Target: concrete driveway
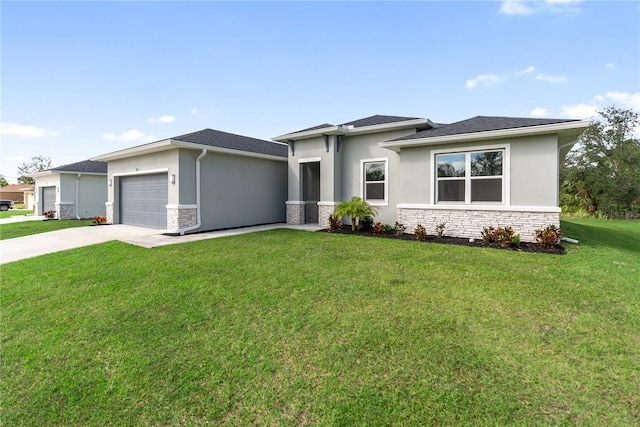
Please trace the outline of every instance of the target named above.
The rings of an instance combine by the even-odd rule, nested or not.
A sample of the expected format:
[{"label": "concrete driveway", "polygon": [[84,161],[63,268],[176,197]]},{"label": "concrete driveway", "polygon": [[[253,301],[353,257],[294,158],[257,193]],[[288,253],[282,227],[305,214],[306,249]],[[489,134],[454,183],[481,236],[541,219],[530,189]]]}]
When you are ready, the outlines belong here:
[{"label": "concrete driveway", "polygon": [[157,230],[149,229],[118,224],[105,226],[90,226],[75,228],[71,228],[5,240],[0,240],[0,264],[21,260],[55,252],[116,240],[126,241],[160,234]]},{"label": "concrete driveway", "polygon": [[323,229],[316,224],[294,225],[280,223],[254,226],[177,236],[163,235],[157,230],[143,228],[125,225],[90,226],[66,229],[0,241],[0,264],[26,259],[46,254],[116,240],[127,243],[149,248],[222,237],[270,230],[280,228],[286,228],[309,231],[317,231]]}]

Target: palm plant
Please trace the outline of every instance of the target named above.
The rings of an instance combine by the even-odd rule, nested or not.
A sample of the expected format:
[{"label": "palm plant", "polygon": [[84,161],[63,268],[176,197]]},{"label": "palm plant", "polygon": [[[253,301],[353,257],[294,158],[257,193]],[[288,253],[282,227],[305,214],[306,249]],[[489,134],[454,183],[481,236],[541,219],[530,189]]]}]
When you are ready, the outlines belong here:
[{"label": "palm plant", "polygon": [[338,203],[335,211],[335,215],[338,219],[348,215],[351,219],[351,225],[352,231],[356,231],[356,226],[359,221],[366,216],[376,217],[378,207],[373,207],[360,197],[354,196],[348,201],[342,201]]}]

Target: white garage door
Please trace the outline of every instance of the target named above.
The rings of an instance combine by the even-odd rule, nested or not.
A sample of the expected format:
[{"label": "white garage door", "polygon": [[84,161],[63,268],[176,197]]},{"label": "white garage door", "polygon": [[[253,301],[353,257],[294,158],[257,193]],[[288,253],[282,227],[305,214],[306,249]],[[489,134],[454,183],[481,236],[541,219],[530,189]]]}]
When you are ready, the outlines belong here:
[{"label": "white garage door", "polygon": [[167,174],[154,174],[150,175],[138,175],[134,176],[120,177],[120,223],[137,226],[156,229],[166,229],[167,223],[167,215],[166,206],[168,202],[168,178]]},{"label": "white garage door", "polygon": [[43,208],[42,213],[50,211],[55,210],[56,194],[56,189],[55,185],[50,187],[42,187],[42,206]]}]

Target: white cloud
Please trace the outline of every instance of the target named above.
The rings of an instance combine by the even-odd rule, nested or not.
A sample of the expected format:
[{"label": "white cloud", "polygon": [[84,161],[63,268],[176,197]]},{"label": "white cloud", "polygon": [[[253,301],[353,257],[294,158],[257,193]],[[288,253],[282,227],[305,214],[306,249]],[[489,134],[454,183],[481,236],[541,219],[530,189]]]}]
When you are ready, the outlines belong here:
[{"label": "white cloud", "polygon": [[163,116],[156,118],[150,118],[146,121],[149,123],[170,123],[174,121],[175,121],[175,117],[170,115],[163,115]]},{"label": "white cloud", "polygon": [[550,11],[553,13],[561,13],[569,11],[574,11],[578,10],[577,6],[582,0],[545,0],[541,1],[517,0],[504,0],[501,5],[500,12],[507,15],[526,16],[545,11]]},{"label": "white cloud", "polygon": [[563,117],[574,119],[588,119],[597,115],[597,110],[599,108],[595,105],[580,104],[572,106],[562,106],[561,113]]},{"label": "white cloud", "polygon": [[565,81],[568,79],[564,76],[551,76],[542,74],[538,74],[536,77],[537,80],[540,80],[552,83],[560,83]]},{"label": "white cloud", "polygon": [[534,72],[537,69],[533,66],[529,66],[529,67],[522,71],[517,74],[522,75]]},{"label": "white cloud", "polygon": [[190,111],[191,114],[193,115],[197,115],[198,113],[198,109],[196,108],[192,108]]},{"label": "white cloud", "polygon": [[475,88],[478,84],[482,84],[484,86],[489,86],[498,82],[500,78],[494,74],[488,74],[486,75],[480,75],[472,79],[466,81],[466,86],[470,89]]},{"label": "white cloud", "polygon": [[102,134],[101,137],[108,140],[115,141],[133,142],[137,141],[142,142],[151,142],[156,140],[156,138],[150,135],[148,136],[141,132],[136,129],[131,130],[127,131],[120,134],[116,134],[110,133],[106,134]]},{"label": "white cloud", "polygon": [[501,6],[500,12],[507,15],[529,15],[533,14],[537,12],[537,10],[526,5],[524,1],[518,0],[504,0]]},{"label": "white cloud", "polygon": [[546,108],[539,108],[541,107],[533,109],[530,113],[530,116],[533,117],[546,117],[548,116],[548,112]]},{"label": "white cloud", "polygon": [[611,70],[616,69],[616,68],[615,64],[614,64],[610,62],[606,64],[605,67],[607,70]]},{"label": "white cloud", "polygon": [[34,126],[22,125],[14,123],[2,122],[0,125],[0,134],[5,135],[10,135],[28,138],[39,138],[51,136],[57,136],[61,132],[48,130],[43,128],[39,128]]},{"label": "white cloud", "polygon": [[640,92],[635,93],[621,92],[618,91],[614,92],[606,92],[605,97],[609,99],[625,108],[632,108],[640,112]]}]

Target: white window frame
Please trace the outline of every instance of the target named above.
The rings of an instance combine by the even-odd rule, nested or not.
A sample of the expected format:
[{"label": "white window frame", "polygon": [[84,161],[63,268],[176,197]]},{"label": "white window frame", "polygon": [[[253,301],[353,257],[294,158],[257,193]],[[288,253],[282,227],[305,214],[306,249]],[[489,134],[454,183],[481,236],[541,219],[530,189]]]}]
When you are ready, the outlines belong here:
[{"label": "white window frame", "polygon": [[[503,144],[484,145],[432,150],[431,155],[431,170],[432,184],[430,187],[430,199],[432,204],[436,205],[487,205],[510,206],[510,143]],[[502,202],[471,202],[471,179],[483,179],[483,177],[471,177],[470,173],[471,167],[470,163],[471,153],[493,151],[499,151],[503,151],[502,192]],[[437,175],[437,155],[442,155],[445,154],[465,154],[465,201],[437,201],[437,195],[438,178]],[[486,179],[492,178],[488,176]]]},{"label": "white window frame", "polygon": [[[389,161],[388,157],[384,157],[386,158],[361,159],[360,164],[360,197],[364,199],[372,206],[389,206],[389,199],[388,195],[389,187],[389,175],[388,171],[389,167]],[[364,167],[366,163],[375,163],[384,162],[385,167],[384,194],[384,200],[377,200],[367,201],[365,198],[365,169]]]}]

